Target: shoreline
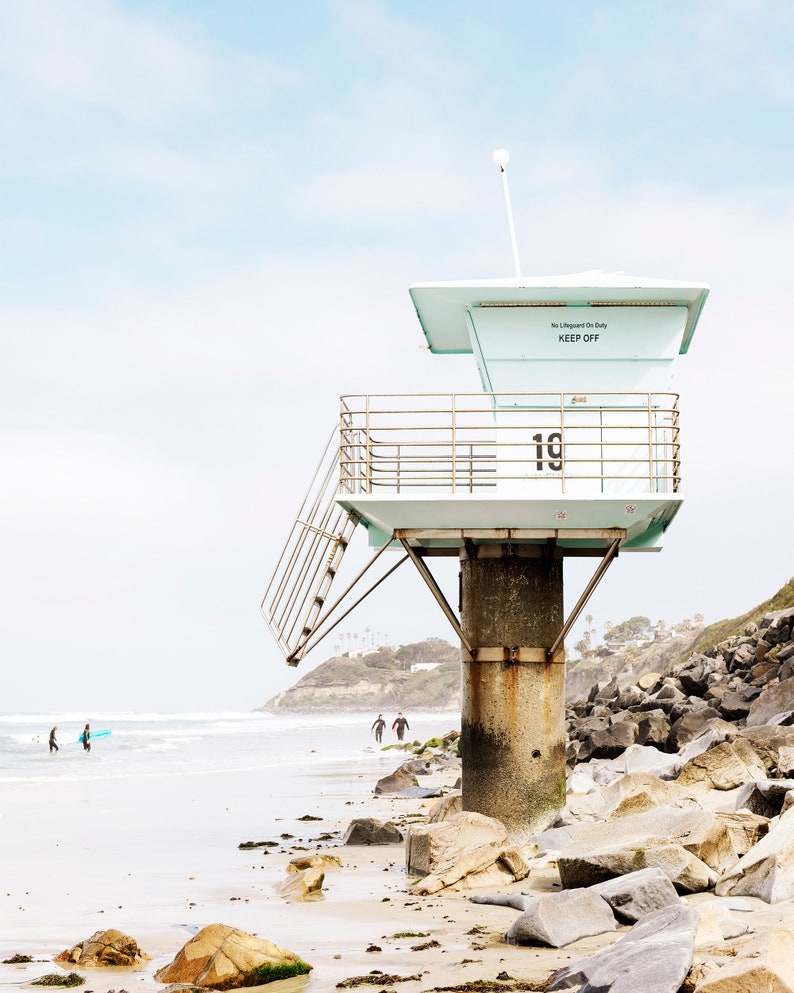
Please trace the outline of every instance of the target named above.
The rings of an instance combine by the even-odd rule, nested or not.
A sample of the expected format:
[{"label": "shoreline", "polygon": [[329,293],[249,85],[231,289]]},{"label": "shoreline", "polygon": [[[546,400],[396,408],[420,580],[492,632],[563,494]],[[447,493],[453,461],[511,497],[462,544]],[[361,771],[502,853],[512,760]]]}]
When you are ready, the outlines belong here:
[{"label": "shoreline", "polygon": [[[504,944],[501,939],[516,914],[509,908],[470,904],[466,891],[419,897],[408,892],[404,844],[366,847],[342,845],[345,829],[356,816],[394,821],[404,834],[406,821],[426,813],[435,801],[373,794],[378,779],[393,772],[409,755],[398,748],[376,749],[370,740],[353,764],[325,757],[305,743],[317,764],[297,767],[290,795],[278,797],[277,817],[264,814],[266,780],[248,770],[197,772],[191,777],[164,773],[142,782],[114,778],[110,755],[91,756],[108,764],[101,778],[79,782],[5,784],[0,834],[8,846],[16,835],[46,873],[34,879],[25,878],[30,865],[11,866],[0,895],[4,926],[0,939],[0,958],[28,954],[35,960],[25,965],[0,964],[0,983],[20,989],[47,972],[72,971],[52,961],[57,954],[101,930],[114,927],[132,936],[150,959],[135,969],[75,969],[87,978],[83,991],[156,993],[165,987],[153,978],[194,933],[210,923],[227,924],[272,941],[297,953],[314,968],[308,976],[278,983],[274,990],[330,991],[345,980],[373,972],[422,977],[398,985],[406,993],[496,977],[500,972],[538,983],[554,968],[616,941],[620,933],[583,940],[564,949],[530,949]],[[277,893],[291,858],[317,852],[339,856],[343,867],[327,870],[321,899],[290,903]],[[453,766],[420,778],[421,784],[451,790],[459,772]],[[552,890],[557,877],[556,870],[533,871],[532,887]],[[279,840],[278,848],[239,850],[241,841]],[[412,721],[411,740],[425,739],[422,721]],[[435,714],[428,716],[440,735],[450,730]],[[306,814],[323,820],[301,822]],[[335,841],[317,840],[327,832]],[[413,950],[432,941],[434,947]]]}]

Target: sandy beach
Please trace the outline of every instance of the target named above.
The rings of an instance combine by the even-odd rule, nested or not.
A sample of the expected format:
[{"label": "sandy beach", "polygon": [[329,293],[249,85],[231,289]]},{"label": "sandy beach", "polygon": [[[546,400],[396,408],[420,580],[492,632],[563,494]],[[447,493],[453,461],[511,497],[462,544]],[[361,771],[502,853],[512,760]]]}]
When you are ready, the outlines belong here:
[{"label": "sandy beach", "polygon": [[[354,816],[393,820],[400,826],[426,812],[432,801],[373,796],[376,781],[402,764],[404,753],[373,748],[366,718],[357,717],[336,728],[326,718],[299,729],[277,756],[271,741],[257,762],[254,746],[240,730],[207,745],[186,733],[180,745],[139,769],[123,760],[123,736],[85,756],[75,750],[50,758],[43,743],[35,742],[36,775],[25,781],[11,774],[4,776],[0,822],[3,856],[1,959],[30,954],[35,961],[22,965],[0,964],[0,983],[20,987],[57,967],[53,956],[100,930],[115,927],[133,937],[151,958],[139,970],[86,969],[86,988],[99,993],[123,988],[148,993],[164,988],[153,977],[197,930],[213,922],[232,925],[291,949],[314,967],[310,977],[288,983],[312,991],[332,990],[343,980],[377,970],[421,979],[399,984],[406,993],[507,974],[539,982],[551,968],[616,938],[590,939],[558,952],[510,947],[499,940],[516,914],[512,909],[471,905],[465,892],[423,898],[408,894],[403,845],[380,847],[341,846],[343,832]],[[343,866],[327,871],[321,900],[289,903],[277,892],[291,858],[309,851],[337,854]],[[409,738],[423,741],[455,727],[455,714],[414,718]],[[352,759],[329,754],[329,739],[338,732],[340,739],[356,738]],[[422,778],[422,784],[452,788],[449,771]],[[533,874],[532,888],[554,887],[555,872]],[[276,840],[278,848],[239,850],[240,842]],[[183,769],[171,756],[176,753],[194,763]],[[302,822],[304,815],[323,819]]]},{"label": "sandy beach", "polygon": [[[436,801],[373,795],[374,784],[411,757],[398,750],[375,748],[363,717],[272,719],[242,715],[236,718],[179,718],[157,722],[116,718],[114,736],[85,756],[72,741],[58,756],[47,755],[45,718],[5,734],[0,751],[0,845],[2,849],[0,960],[16,955],[31,955],[31,964],[0,964],[0,984],[19,989],[42,975],[61,970],[52,960],[58,953],[102,930],[114,927],[132,936],[151,958],[136,969],[83,969],[86,990],[155,993],[165,987],[153,977],[199,929],[214,922],[236,927],[290,949],[314,967],[309,976],[281,982],[273,989],[328,991],[347,980],[378,970],[385,978],[364,989],[396,989],[412,993],[507,977],[529,984],[543,982],[550,971],[618,942],[628,928],[580,940],[560,949],[510,946],[502,938],[516,916],[515,909],[471,903],[467,890],[422,897],[408,892],[404,844],[372,847],[344,846],[341,841],[351,820],[361,816],[393,821],[401,830],[425,816]],[[320,900],[288,901],[278,892],[292,858],[318,852],[338,856],[342,866],[327,870]],[[559,875],[553,859],[534,859],[528,879],[499,888],[500,892],[539,893],[559,889]],[[455,728],[455,714],[414,717],[409,737],[422,742]],[[756,926],[772,926],[786,914],[787,904],[771,906],[747,897]],[[421,785],[452,789],[457,772],[452,768],[421,777]],[[713,893],[698,893],[683,900],[703,911],[715,903]],[[732,810],[734,793],[714,791],[709,799],[721,809]],[[276,842],[268,848],[239,849],[244,841]],[[387,976],[416,977],[395,984]]]}]

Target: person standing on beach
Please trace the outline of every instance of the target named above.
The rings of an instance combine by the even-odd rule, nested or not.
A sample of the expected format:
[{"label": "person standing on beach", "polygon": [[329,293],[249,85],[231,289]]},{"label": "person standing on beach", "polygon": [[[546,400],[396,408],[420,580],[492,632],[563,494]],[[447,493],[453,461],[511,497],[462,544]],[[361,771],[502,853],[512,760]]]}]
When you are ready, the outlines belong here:
[{"label": "person standing on beach", "polygon": [[90,724],[87,723],[81,736],[81,740],[85,751],[89,753],[91,749],[90,738]]},{"label": "person standing on beach", "polygon": [[382,743],[382,736],[385,725],[385,721],[382,714],[379,714],[370,731],[374,731],[376,741],[377,745]]},{"label": "person standing on beach", "polygon": [[400,711],[397,716],[391,730],[396,731],[397,735],[398,741],[403,741],[405,729],[410,729],[407,721]]},{"label": "person standing on beach", "polygon": [[57,726],[54,726],[51,730],[49,736],[49,750],[51,754],[59,751],[59,747],[56,738]]}]

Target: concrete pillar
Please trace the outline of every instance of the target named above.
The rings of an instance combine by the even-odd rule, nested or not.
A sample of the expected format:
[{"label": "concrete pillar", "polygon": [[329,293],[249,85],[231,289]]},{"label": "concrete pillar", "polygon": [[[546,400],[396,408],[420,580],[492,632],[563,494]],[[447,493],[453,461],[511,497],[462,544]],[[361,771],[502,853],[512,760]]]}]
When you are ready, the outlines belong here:
[{"label": "concrete pillar", "polygon": [[[564,651],[560,649],[553,661],[545,661],[545,650],[551,646],[563,626],[563,562],[544,546],[477,545],[461,551],[461,622],[463,631],[483,661],[473,661],[463,650],[461,737],[463,807],[500,819],[517,841],[543,829],[551,823],[565,802]],[[520,649],[518,657],[534,661],[505,661],[505,649]]]}]

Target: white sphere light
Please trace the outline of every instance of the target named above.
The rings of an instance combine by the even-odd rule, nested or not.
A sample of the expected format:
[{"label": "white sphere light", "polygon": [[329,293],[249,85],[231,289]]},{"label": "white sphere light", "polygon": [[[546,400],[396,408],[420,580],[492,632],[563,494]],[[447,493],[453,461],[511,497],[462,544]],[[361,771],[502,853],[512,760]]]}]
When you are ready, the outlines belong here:
[{"label": "white sphere light", "polygon": [[503,168],[508,164],[510,157],[509,153],[506,149],[500,148],[494,151],[492,155],[492,160],[497,167]]}]

